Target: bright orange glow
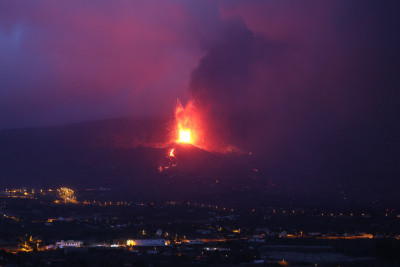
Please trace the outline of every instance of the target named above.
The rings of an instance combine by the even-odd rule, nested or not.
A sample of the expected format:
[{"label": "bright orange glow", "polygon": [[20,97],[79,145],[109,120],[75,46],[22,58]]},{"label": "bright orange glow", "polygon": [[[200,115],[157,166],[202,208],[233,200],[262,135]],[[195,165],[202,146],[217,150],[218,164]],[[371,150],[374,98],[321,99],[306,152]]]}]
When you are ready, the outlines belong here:
[{"label": "bright orange glow", "polygon": [[135,246],[136,244],[137,243],[133,240],[127,240],[127,246]]},{"label": "bright orange glow", "polygon": [[169,155],[171,157],[175,157],[174,153],[174,149],[171,149]]},{"label": "bright orange glow", "polygon": [[341,236],[331,236],[321,237],[317,237],[317,239],[371,239],[375,237],[371,234],[368,234],[364,233],[359,235]]},{"label": "bright orange glow", "polygon": [[200,120],[200,115],[191,101],[184,107],[178,99],[177,106],[175,112],[175,142],[179,143],[183,143],[195,145],[201,147],[200,141],[202,132],[201,133]]}]

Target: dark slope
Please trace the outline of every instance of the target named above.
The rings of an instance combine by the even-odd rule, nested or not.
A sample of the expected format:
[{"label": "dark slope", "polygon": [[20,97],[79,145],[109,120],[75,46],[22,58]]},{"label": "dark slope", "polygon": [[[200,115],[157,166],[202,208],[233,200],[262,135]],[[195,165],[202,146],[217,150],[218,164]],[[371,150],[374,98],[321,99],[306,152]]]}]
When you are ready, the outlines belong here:
[{"label": "dark slope", "polygon": [[[209,152],[190,145],[169,143],[168,120],[147,120],[115,119],[102,121],[88,122],[64,126],[5,130],[0,131],[0,187],[34,187],[39,186],[48,187],[69,186],[75,188],[111,187],[122,192],[118,197],[153,200],[178,200],[183,199],[216,202],[232,202],[277,204],[350,206],[356,203],[366,203],[376,199],[385,200],[385,192],[378,191],[373,194],[363,189],[363,184],[355,185],[346,181],[346,177],[335,172],[334,165],[335,157],[340,159],[340,151],[331,161],[333,165],[326,166],[318,161],[313,161],[313,165],[301,160],[301,154],[310,153],[313,147],[302,147],[299,141],[291,152],[272,161],[265,157],[256,155],[228,153],[222,154]],[[169,157],[169,151],[174,148],[174,158]],[[328,169],[331,177],[321,177]],[[159,166],[166,167],[160,172]],[[310,176],[310,170],[315,171]]]},{"label": "dark slope", "polygon": [[[154,149],[145,148],[140,144],[158,146],[166,140],[163,120],[141,121],[126,119],[111,120],[82,123],[64,126],[7,130],[0,131],[0,186],[13,185],[56,185],[60,184],[83,185],[108,184],[118,177],[123,182],[129,172],[129,176],[136,175],[141,172],[142,166],[152,167],[152,162],[147,160],[148,157],[153,158]],[[127,174],[125,169],[132,165]]]},{"label": "dark slope", "polygon": [[[249,155],[221,154],[212,153],[190,145],[168,143],[168,124],[164,120],[138,121],[126,119],[119,119],[45,128],[31,128],[0,131],[0,187],[42,186],[47,187],[69,186],[75,188],[109,187],[123,191],[132,198],[152,200],[193,199],[219,202],[223,199],[235,199],[231,194],[251,194],[254,190],[267,194],[269,185],[252,168],[252,159]],[[169,151],[173,148],[175,152],[174,164],[160,173],[159,167],[170,163]],[[248,195],[249,200],[254,198]]]}]

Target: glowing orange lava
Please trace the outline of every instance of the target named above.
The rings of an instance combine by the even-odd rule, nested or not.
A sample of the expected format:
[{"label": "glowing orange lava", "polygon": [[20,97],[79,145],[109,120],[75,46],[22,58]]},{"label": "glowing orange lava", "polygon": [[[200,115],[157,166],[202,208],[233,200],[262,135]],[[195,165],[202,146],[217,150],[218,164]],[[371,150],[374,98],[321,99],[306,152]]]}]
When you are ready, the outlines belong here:
[{"label": "glowing orange lava", "polygon": [[178,99],[177,106],[175,112],[175,121],[176,125],[175,142],[180,143],[184,143],[191,144],[199,146],[200,136],[201,133],[200,128],[200,123],[199,114],[195,110],[195,108],[192,102],[190,102],[184,107]]},{"label": "glowing orange lava", "polygon": [[175,157],[174,153],[174,149],[171,149],[169,155],[171,157]]},{"label": "glowing orange lava", "polygon": [[179,138],[178,142],[189,143],[191,142],[191,134],[190,130],[180,129],[179,130]]}]

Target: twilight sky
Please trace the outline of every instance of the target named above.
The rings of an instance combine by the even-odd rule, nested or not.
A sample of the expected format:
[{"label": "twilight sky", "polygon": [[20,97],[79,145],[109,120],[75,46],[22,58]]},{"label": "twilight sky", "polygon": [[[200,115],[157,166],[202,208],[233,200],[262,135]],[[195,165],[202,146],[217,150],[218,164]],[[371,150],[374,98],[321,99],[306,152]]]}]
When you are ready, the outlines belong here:
[{"label": "twilight sky", "polygon": [[399,106],[400,66],[399,1],[302,0],[294,1],[277,0],[209,1],[185,0],[151,1],[61,1],[0,1],[0,129],[21,127],[66,124],[81,121],[125,116],[137,118],[172,115],[178,97],[185,103],[191,99],[201,111],[207,123],[208,141],[224,147],[233,144],[244,150],[263,154],[262,161],[271,166],[280,162],[289,170],[295,170],[296,175],[318,180],[321,176],[353,181],[355,189],[361,184],[368,184],[370,189],[381,186],[383,191],[399,187],[400,163],[398,153],[400,146]]},{"label": "twilight sky", "polygon": [[397,67],[399,42],[396,6],[389,2],[357,1],[170,1],[0,1],[0,128],[61,124],[85,120],[125,116],[138,117],[171,114],[177,97],[185,101],[192,95],[202,96],[202,101],[219,113],[220,107],[226,114],[237,113],[271,117],[271,123],[278,127],[281,121],[288,124],[302,122],[292,116],[308,117],[317,111],[334,113],[339,119],[349,120],[363,116],[370,116],[385,103],[393,101],[392,94],[398,87]]},{"label": "twilight sky", "polygon": [[127,116],[132,117],[151,117],[172,114],[177,97],[185,101],[193,99],[204,114],[208,125],[208,141],[225,146],[234,144],[245,150],[268,151],[270,156],[294,154],[341,155],[353,150],[350,157],[360,162],[360,166],[374,162],[374,157],[359,161],[368,152],[393,167],[398,163],[394,148],[398,146],[398,113],[399,63],[398,6],[395,2],[365,1],[172,1],[1,1],[0,9],[0,128],[65,124],[79,121]]}]

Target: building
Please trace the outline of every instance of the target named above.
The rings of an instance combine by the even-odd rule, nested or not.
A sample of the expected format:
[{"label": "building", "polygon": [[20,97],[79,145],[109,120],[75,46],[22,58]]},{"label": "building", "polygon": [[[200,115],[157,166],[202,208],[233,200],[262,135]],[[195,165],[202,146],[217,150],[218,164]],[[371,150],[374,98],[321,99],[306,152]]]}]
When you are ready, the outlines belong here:
[{"label": "building", "polygon": [[165,246],[169,245],[169,241],[168,241],[164,239],[129,239],[131,240],[127,240],[127,246]]},{"label": "building", "polygon": [[56,242],[56,247],[60,248],[71,247],[82,247],[83,243],[82,241],[78,241],[70,240],[66,241],[62,240],[60,242]]}]

